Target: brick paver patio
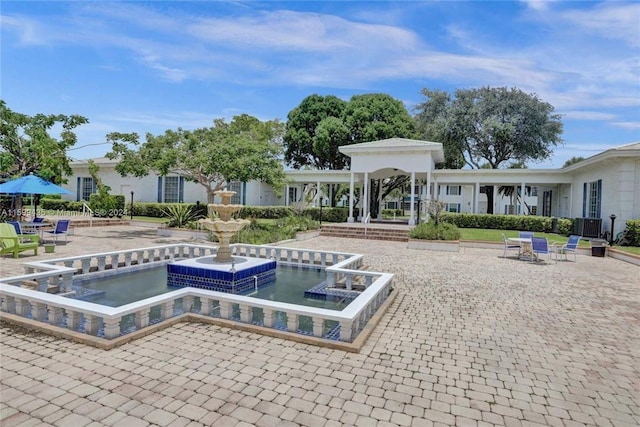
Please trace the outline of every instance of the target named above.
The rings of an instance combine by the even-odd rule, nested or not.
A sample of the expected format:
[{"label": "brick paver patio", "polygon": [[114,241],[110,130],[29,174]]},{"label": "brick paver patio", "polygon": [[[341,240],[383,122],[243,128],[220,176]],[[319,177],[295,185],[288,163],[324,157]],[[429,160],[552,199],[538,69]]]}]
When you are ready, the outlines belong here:
[{"label": "brick paver patio", "polygon": [[[359,426],[392,425],[405,426],[462,425],[639,426],[640,422],[640,268],[613,259],[578,256],[578,261],[541,265],[501,258],[502,250],[463,248],[460,253],[408,250],[405,243],[319,238],[285,245],[365,253],[368,269],[393,272],[400,294],[359,354],[347,353],[209,325],[182,323],[109,351],[1,325],[0,426],[18,425],[95,426],[251,426]],[[178,239],[157,238],[154,230],[129,227],[80,228],[56,253],[21,257],[20,261],[153,245]],[[21,265],[12,259],[0,258],[1,276],[22,273]]]}]

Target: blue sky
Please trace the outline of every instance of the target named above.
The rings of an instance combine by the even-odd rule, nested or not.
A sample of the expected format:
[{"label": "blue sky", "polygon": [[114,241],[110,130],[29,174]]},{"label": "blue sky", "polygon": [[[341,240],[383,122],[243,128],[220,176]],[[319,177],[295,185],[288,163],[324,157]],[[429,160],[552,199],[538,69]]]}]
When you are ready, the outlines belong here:
[{"label": "blue sky", "polygon": [[167,129],[209,127],[213,119],[245,113],[261,118],[286,120],[287,113],[310,94],[335,95],[347,100],[354,94],[386,93],[404,102],[410,113],[422,101],[421,88],[448,90],[486,86],[506,86],[537,94],[564,116],[564,145],[556,149],[553,159],[530,167],[559,167],[571,156],[587,157],[614,146],[640,141],[640,2],[521,1],[517,2],[381,2],[377,1],[307,2],[246,1],[46,2],[4,0],[1,11],[1,96],[12,110],[27,114],[46,113],[81,114],[91,121],[77,130],[79,148],[69,154],[78,159],[102,156],[109,149],[104,136],[111,131],[161,134]]}]

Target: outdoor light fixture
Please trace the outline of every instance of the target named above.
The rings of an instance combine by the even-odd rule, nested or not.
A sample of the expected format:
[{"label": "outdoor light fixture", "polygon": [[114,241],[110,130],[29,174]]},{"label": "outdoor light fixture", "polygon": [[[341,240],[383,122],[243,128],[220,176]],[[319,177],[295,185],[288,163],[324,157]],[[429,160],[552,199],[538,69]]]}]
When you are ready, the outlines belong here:
[{"label": "outdoor light fixture", "polygon": [[614,234],[614,224],[616,217],[615,213],[610,215],[611,223],[611,230],[610,241],[610,245],[613,245],[614,239],[615,241]]},{"label": "outdoor light fixture", "polygon": [[320,207],[320,216],[319,220],[320,228],[322,225],[322,213],[323,197],[321,196],[319,197]]}]

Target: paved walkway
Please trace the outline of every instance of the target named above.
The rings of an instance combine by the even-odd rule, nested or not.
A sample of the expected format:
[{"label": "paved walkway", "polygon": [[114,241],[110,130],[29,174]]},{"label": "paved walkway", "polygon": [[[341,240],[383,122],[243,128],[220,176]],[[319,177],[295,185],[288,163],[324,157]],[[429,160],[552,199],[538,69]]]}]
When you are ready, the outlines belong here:
[{"label": "paved walkway", "polygon": [[[455,254],[406,249],[406,244],[318,237],[286,246],[341,250],[366,254],[365,263],[373,269],[395,273],[399,296],[358,355],[207,325],[182,323],[110,351],[106,351],[1,325],[0,425],[115,426],[277,426],[474,425],[640,426],[640,268],[613,259],[579,256],[577,262],[539,265],[500,257],[503,251],[466,248]],[[178,239],[158,239],[153,231],[129,227],[79,228],[68,244],[38,258],[152,245]],[[0,259],[1,272],[22,271],[13,259]]]}]

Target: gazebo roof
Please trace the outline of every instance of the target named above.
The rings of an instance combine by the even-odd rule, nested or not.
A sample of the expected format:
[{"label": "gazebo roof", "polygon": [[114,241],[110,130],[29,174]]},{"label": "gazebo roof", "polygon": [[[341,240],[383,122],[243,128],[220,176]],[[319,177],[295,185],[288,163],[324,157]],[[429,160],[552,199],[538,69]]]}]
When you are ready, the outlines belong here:
[{"label": "gazebo roof", "polygon": [[341,153],[351,157],[352,154],[374,153],[383,152],[385,156],[390,152],[426,152],[431,151],[433,157],[436,162],[440,162],[444,161],[443,147],[441,143],[403,138],[390,138],[387,139],[343,146],[338,148]]}]

